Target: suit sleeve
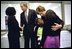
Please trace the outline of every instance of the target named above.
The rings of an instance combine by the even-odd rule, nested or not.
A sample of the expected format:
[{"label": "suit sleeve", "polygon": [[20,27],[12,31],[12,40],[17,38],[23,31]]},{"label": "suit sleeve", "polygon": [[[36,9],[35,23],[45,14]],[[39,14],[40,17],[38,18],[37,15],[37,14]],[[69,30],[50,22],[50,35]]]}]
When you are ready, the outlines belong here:
[{"label": "suit sleeve", "polygon": [[20,26],[23,27],[23,22],[22,13],[20,16]]},{"label": "suit sleeve", "polygon": [[37,16],[37,15],[35,11],[33,11],[33,15],[32,20],[33,25],[36,26],[36,22],[35,24]]},{"label": "suit sleeve", "polygon": [[31,29],[33,32],[35,25],[36,27],[36,23],[35,23],[37,16],[36,12],[33,10],[31,14],[32,14],[31,21]]},{"label": "suit sleeve", "polygon": [[[34,11],[35,18],[34,21],[36,21],[37,15],[38,14]],[[35,23],[35,25],[36,25],[36,24]]]},{"label": "suit sleeve", "polygon": [[57,23],[62,25],[61,29],[62,27],[63,29],[64,23],[64,21],[62,20],[57,16],[56,16],[55,20]]}]

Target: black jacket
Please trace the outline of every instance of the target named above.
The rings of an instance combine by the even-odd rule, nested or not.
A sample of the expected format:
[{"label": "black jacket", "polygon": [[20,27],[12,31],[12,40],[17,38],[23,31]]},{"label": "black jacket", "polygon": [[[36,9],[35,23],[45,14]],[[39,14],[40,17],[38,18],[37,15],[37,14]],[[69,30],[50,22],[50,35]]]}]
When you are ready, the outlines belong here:
[{"label": "black jacket", "polygon": [[20,32],[19,31],[20,29],[17,21],[15,17],[16,16],[9,16],[8,19],[8,36],[10,37],[14,37],[15,38],[20,36]]},{"label": "black jacket", "polygon": [[24,29],[23,33],[24,31],[24,35],[27,35],[32,34],[35,26],[35,21],[37,17],[37,15],[35,11],[30,9],[29,8],[28,19],[28,24],[26,21],[25,15],[23,11],[20,16],[22,17],[20,17],[21,19],[20,25],[23,26],[23,23],[25,25]]},{"label": "black jacket", "polygon": [[43,32],[42,36],[41,45],[43,46],[47,36],[55,36],[60,35],[60,33],[61,29],[56,30],[58,31],[54,31],[50,28],[53,28],[50,26],[54,25],[54,23],[62,24],[62,28],[64,24],[64,22],[57,16],[55,17],[50,17],[47,19],[46,20],[46,16],[44,20]]}]

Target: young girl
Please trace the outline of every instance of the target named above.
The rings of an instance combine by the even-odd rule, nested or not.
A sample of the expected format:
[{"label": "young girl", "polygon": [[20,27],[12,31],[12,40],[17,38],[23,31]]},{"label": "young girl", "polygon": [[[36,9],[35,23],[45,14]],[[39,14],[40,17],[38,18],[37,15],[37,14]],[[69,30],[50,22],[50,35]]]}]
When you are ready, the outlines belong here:
[{"label": "young girl", "polygon": [[42,19],[41,18],[37,18],[36,21],[37,26],[36,27],[35,31],[36,35],[36,38],[37,48],[40,48],[40,42],[42,38],[43,29],[43,25],[44,23]]}]

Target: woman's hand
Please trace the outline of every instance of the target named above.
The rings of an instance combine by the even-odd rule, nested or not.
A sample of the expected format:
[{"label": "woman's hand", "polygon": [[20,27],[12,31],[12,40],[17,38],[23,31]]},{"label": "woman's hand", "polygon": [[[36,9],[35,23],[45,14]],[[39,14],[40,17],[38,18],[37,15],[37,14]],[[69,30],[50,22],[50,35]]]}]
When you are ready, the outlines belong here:
[{"label": "woman's hand", "polygon": [[61,28],[63,26],[61,24],[55,23],[54,22],[55,26],[54,24],[51,29],[55,31]]}]

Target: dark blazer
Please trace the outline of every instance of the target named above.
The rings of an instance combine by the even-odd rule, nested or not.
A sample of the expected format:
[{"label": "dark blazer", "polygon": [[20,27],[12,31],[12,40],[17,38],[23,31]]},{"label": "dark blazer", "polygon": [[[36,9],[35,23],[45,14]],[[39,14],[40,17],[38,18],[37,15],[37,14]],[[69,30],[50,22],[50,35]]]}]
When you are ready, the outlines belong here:
[{"label": "dark blazer", "polygon": [[19,29],[20,31],[18,24],[17,20],[16,20],[15,16],[9,16],[8,19],[8,33],[9,45],[10,48],[20,48],[20,45],[19,40],[20,34]]},{"label": "dark blazer", "polygon": [[47,19],[46,20],[46,16],[44,20],[43,33],[41,43],[42,47],[44,44],[45,40],[47,36],[57,36],[58,35],[59,37],[61,29],[56,30],[58,31],[54,31],[50,28],[53,28],[50,26],[54,25],[54,23],[62,24],[62,28],[64,24],[64,22],[57,16],[55,17],[50,17]]},{"label": "dark blazer", "polygon": [[9,30],[8,34],[9,36],[14,37],[14,36],[17,37],[15,36],[19,37],[20,35],[19,29],[20,31],[20,29],[17,21],[15,17],[16,16],[9,16],[8,19],[8,32]]},{"label": "dark blazer", "polygon": [[29,8],[28,19],[28,24],[26,21],[25,15],[23,11],[20,16],[22,17],[20,17],[21,19],[20,25],[23,26],[23,23],[25,25],[24,29],[23,33],[24,31],[24,35],[31,34],[33,33],[33,30],[35,25],[35,21],[37,17],[37,15],[35,11],[30,9]]}]

